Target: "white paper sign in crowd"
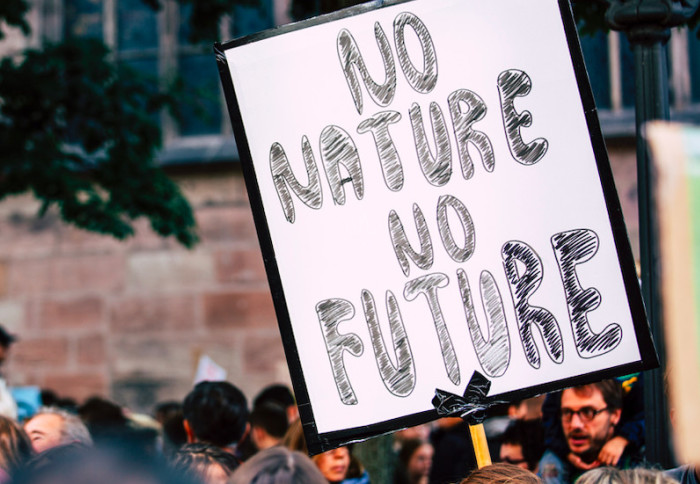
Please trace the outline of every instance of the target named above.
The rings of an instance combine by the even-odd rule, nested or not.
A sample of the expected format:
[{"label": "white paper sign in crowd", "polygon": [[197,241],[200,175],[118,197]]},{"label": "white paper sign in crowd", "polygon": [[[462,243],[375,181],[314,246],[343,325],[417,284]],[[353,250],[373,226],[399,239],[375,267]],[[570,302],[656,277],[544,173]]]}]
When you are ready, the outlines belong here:
[{"label": "white paper sign in crowd", "polygon": [[295,389],[312,453],[436,417],[431,401],[437,388],[461,395],[475,369],[491,380],[491,396],[514,398],[647,368],[656,361],[643,310],[633,263],[568,3],[554,0],[419,0],[371,4],[215,46]]}]

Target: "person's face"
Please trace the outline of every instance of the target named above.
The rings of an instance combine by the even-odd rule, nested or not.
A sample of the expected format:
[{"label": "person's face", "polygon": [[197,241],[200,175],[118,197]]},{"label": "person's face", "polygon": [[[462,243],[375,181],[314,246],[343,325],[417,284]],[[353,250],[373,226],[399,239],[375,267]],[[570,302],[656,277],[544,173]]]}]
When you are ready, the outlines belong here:
[{"label": "person's face", "polygon": [[563,430],[570,451],[579,456],[585,461],[590,462],[596,458],[601,448],[613,435],[614,427],[619,420],[621,409],[609,410],[599,389],[592,387],[585,387],[585,393],[576,392],[572,389],[567,389],[562,393],[561,404]]},{"label": "person's face", "polygon": [[330,482],[339,482],[346,478],[350,462],[350,455],[347,447],[341,447],[318,455],[315,459],[315,463],[325,478]]},{"label": "person's face", "polygon": [[9,351],[9,347],[7,347],[0,345],[0,365],[2,365],[5,361],[8,355]]},{"label": "person's face", "polygon": [[432,463],[432,459],[434,451],[432,445],[426,443],[417,448],[412,455],[408,462],[408,472],[414,482],[421,478],[429,475]]},{"label": "person's face", "polygon": [[38,453],[61,444],[61,431],[63,423],[62,417],[54,414],[40,414],[29,420],[24,426],[25,431],[29,437],[34,451]]},{"label": "person's face", "polygon": [[515,465],[524,469],[530,470],[527,462],[524,458],[522,450],[522,445],[518,444],[503,443],[501,444],[499,457],[501,462],[509,463]]}]

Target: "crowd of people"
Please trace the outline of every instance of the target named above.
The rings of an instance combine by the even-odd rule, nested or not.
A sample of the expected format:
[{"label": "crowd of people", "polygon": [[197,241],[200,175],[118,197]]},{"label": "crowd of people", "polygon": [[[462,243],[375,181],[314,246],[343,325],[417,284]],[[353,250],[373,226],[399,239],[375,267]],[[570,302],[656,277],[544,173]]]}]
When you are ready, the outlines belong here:
[{"label": "crowd of people", "polygon": [[[0,483],[37,484],[125,483],[142,484],[231,484],[254,483],[286,484],[307,483],[377,484],[348,445],[309,457],[293,393],[285,384],[271,384],[250,401],[236,385],[226,381],[201,381],[182,400],[158,403],[150,415],[136,414],[107,399],[95,396],[79,404],[46,389],[42,394],[42,407],[22,421],[0,404]],[[383,464],[394,469],[393,484],[520,484],[671,484],[699,484],[697,469],[688,465],[664,471],[654,470],[644,461],[644,414],[641,395],[642,375],[634,375],[621,379],[606,380],[492,408],[485,423],[492,458],[496,463],[478,469],[467,424],[461,418],[443,418],[434,422],[398,431],[393,436],[394,459]],[[10,342],[1,340],[0,349],[6,350]],[[0,392],[0,400],[9,398]]]}]

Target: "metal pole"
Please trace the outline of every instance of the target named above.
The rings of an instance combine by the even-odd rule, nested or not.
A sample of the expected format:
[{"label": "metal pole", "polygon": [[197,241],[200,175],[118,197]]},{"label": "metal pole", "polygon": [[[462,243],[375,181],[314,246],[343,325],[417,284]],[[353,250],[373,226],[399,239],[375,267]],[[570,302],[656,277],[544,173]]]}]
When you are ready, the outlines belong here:
[{"label": "metal pole", "polygon": [[663,373],[665,369],[665,349],[659,284],[658,227],[654,202],[653,172],[644,140],[641,134],[645,122],[656,119],[666,120],[670,119],[666,46],[670,36],[670,28],[680,25],[689,19],[697,8],[700,0],[612,0],[606,14],[606,19],[611,29],[625,31],[633,47],[635,64],[637,167],[642,292],[661,367],[644,375],[644,391],[646,438],[646,457],[650,462],[659,464],[665,468],[674,467],[675,461],[671,448],[668,401],[665,392]]}]

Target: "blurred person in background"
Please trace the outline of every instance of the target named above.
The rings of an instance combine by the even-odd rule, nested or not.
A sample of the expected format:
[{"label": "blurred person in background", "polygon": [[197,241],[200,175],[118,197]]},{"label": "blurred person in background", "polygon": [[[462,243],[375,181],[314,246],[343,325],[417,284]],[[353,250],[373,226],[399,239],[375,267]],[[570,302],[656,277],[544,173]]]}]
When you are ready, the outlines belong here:
[{"label": "blurred person in background", "polygon": [[34,453],[28,437],[20,425],[16,422],[8,417],[0,416],[0,483],[7,483]]},{"label": "blurred person in background", "polygon": [[281,384],[273,384],[263,388],[253,401],[253,409],[266,403],[275,403],[285,408],[289,425],[290,424],[297,420],[299,416],[295,398],[288,386]]},{"label": "blurred person in background", "polygon": [[171,462],[175,470],[179,472],[191,473],[193,478],[197,478],[207,484],[226,484],[233,471],[237,469],[240,464],[234,455],[210,444],[200,443],[194,443],[192,444],[186,444],[173,454]]},{"label": "blurred person in background", "polygon": [[466,478],[461,480],[460,484],[543,484],[538,476],[530,471],[514,465],[506,463],[496,463],[473,470]]},{"label": "blurred person in background", "polygon": [[92,439],[87,427],[77,415],[71,414],[64,410],[53,407],[42,408],[32,417],[24,423],[24,429],[30,440],[33,449],[36,453],[40,453],[54,447],[77,442],[86,445],[92,445]]},{"label": "blurred person in background", "polygon": [[261,451],[236,470],[230,479],[229,484],[327,484],[326,480],[319,470],[307,456],[299,452],[291,450],[281,446],[277,446]]},{"label": "blurred person in background", "polygon": [[289,425],[285,408],[273,402],[266,402],[255,406],[250,416],[251,438],[257,450],[263,450],[280,444],[286,433]]},{"label": "blurred person in background", "polygon": [[202,381],[196,385],[186,397],[183,404],[184,428],[188,438],[188,443],[204,442],[214,445],[234,454],[241,462],[242,458],[237,450],[237,446],[247,435],[249,431],[249,425],[248,421],[249,413],[247,401],[243,393],[231,383],[224,381]]},{"label": "blurred person in background", "polygon": [[[0,372],[0,415],[16,420],[18,416],[18,410],[17,405],[11,393],[8,388],[4,375]],[[0,326],[0,368],[9,356],[10,346],[16,341],[16,337],[7,332],[3,326]]]},{"label": "blurred person in background", "polygon": [[433,449],[431,444],[425,440],[417,439],[408,439],[403,441],[399,450],[394,482],[396,484],[427,484],[430,471],[432,465]]},{"label": "blurred person in background", "polygon": [[154,417],[160,424],[162,429],[163,445],[163,454],[170,455],[175,452],[187,442],[187,435],[184,428],[184,417],[181,402],[169,401],[156,404],[154,411]]},{"label": "blurred person in background", "polygon": [[[370,478],[368,474],[362,467],[361,463],[352,455],[349,447],[341,447],[322,453],[313,456],[312,460],[316,465],[329,483],[360,484],[369,484]],[[289,428],[283,439],[283,445],[291,450],[298,451],[308,455],[308,449],[304,435],[301,421],[297,419]]]},{"label": "blurred person in background", "polygon": [[540,419],[530,420],[524,420],[519,419],[511,421],[500,437],[499,461],[513,464],[536,473],[538,469],[538,464],[544,452],[544,430]]}]

